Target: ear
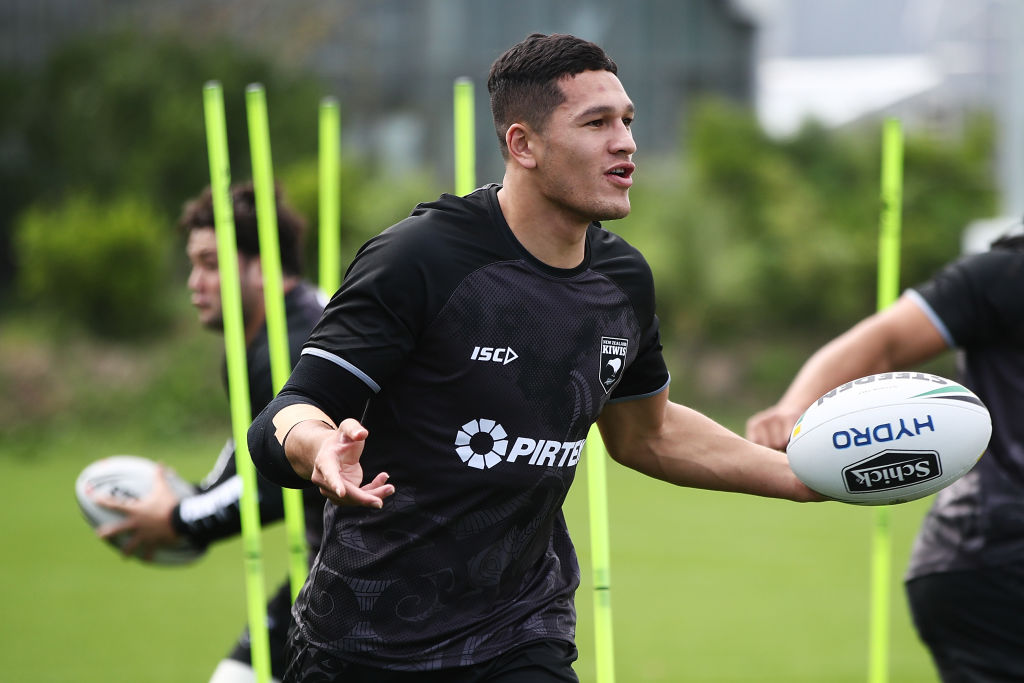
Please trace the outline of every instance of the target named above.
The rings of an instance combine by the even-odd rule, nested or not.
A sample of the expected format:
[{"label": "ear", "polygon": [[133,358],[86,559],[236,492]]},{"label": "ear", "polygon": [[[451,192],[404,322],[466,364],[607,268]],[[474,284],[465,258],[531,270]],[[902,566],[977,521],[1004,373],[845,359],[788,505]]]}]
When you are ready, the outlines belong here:
[{"label": "ear", "polygon": [[509,151],[509,160],[517,163],[524,168],[531,169],[536,167],[537,163],[534,147],[537,143],[537,135],[525,125],[520,123],[514,123],[506,130],[505,141]]}]

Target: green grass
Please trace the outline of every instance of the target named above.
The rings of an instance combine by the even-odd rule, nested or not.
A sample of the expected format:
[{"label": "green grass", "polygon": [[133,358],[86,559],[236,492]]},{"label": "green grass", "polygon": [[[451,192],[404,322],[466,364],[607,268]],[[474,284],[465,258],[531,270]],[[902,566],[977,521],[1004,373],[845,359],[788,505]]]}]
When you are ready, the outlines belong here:
[{"label": "green grass", "polygon": [[[616,671],[618,681],[800,681],[867,681],[870,547],[875,509],[831,503],[802,505],[736,495],[673,488],[609,463],[609,501]],[[168,462],[187,478],[204,475],[228,431],[149,439],[128,428],[124,432],[54,431],[34,441],[30,452],[0,440],[0,474],[4,482],[4,537],[0,655],[6,680],[24,682],[205,681],[220,657],[228,651],[245,622],[242,553],[239,541],[221,543],[195,564],[185,568],[155,568],[124,559],[94,537],[76,507],[72,489],[77,472],[93,459],[113,453],[136,453]],[[936,681],[930,661],[911,628],[899,579],[911,540],[928,501],[892,508],[893,570],[890,679],[900,683]],[[579,661],[576,667],[582,681],[595,681],[585,462],[565,509],[583,567],[583,583],[577,597]],[[270,590],[285,576],[284,536],[279,525],[263,534]]]}]

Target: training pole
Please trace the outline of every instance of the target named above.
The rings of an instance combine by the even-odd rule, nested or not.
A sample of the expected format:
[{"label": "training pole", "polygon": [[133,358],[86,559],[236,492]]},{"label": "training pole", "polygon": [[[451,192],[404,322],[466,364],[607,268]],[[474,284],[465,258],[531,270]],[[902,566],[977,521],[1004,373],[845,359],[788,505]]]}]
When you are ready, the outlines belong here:
[{"label": "training pole", "polygon": [[606,466],[607,453],[596,425],[591,427],[586,444],[588,496],[594,592],[595,653],[596,663],[596,680],[600,683],[615,683],[612,609],[611,604],[610,559],[610,540],[608,514]]},{"label": "training pole", "polygon": [[[291,365],[284,296],[273,170],[265,89],[261,84],[255,83],[246,87],[246,104],[256,208],[272,386],[275,395],[284,385],[290,375]],[[282,488],[282,495],[287,544],[291,595],[294,601],[308,574],[308,549],[305,539],[304,510],[302,492],[296,489]]]},{"label": "training pole", "polygon": [[472,81],[466,77],[459,77],[454,84],[454,127],[455,149],[455,191],[457,195],[463,196],[476,190],[475,153],[474,93]]},{"label": "training pole", "polygon": [[218,81],[210,81],[204,86],[203,97],[220,280],[231,419],[235,446],[236,469],[242,481],[240,508],[252,666],[259,683],[267,683],[270,679],[269,641],[266,620],[266,606],[256,474],[247,445],[247,432],[251,416],[235,230],[230,192],[230,168],[222,87]]},{"label": "training pole", "polygon": [[[883,310],[895,302],[899,295],[902,193],[903,145],[902,127],[898,119],[885,119],[883,128],[881,178],[881,210],[879,228],[877,310]],[[892,558],[891,553],[891,539],[890,508],[886,506],[875,507],[875,522],[872,546],[869,683],[884,683],[888,681],[889,667],[890,595]]]},{"label": "training pole", "polygon": [[319,114],[319,154],[318,158],[319,180],[318,224],[319,278],[319,287],[326,296],[331,297],[340,286],[341,273],[340,256],[340,116],[338,101],[332,97],[325,97],[320,101]]}]

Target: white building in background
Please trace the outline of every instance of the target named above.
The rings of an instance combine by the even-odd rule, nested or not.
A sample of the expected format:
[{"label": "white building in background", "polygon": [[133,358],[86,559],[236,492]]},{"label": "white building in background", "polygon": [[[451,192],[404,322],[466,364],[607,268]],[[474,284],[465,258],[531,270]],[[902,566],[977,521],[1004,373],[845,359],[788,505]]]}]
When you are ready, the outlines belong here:
[{"label": "white building in background", "polygon": [[958,131],[965,115],[976,110],[994,111],[999,125],[999,176],[1005,214],[1020,216],[1024,209],[1024,0],[736,0],[759,23],[756,98],[759,119],[768,133],[783,136],[793,133],[809,118],[830,126],[840,126],[871,118],[896,115],[908,126]]}]

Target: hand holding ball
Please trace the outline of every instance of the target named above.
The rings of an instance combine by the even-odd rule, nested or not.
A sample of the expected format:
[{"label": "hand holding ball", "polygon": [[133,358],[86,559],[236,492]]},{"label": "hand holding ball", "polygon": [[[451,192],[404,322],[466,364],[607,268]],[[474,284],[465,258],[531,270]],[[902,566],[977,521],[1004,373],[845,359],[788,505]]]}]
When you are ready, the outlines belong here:
[{"label": "hand holding ball", "polygon": [[977,396],[956,382],[926,373],[892,372],[867,376],[839,386],[818,399],[795,424],[786,450],[791,468],[804,484],[821,494],[843,502],[865,505],[883,505],[907,502],[935,493],[955,481],[972,468],[988,445],[992,430],[989,412]]},{"label": "hand holding ball", "polygon": [[[125,517],[122,513],[104,505],[102,501],[111,499],[118,501],[140,500],[148,495],[153,488],[159,469],[157,463],[145,458],[127,455],[118,455],[101,459],[90,464],[80,474],[75,485],[76,498],[86,520],[94,529],[119,522]],[[156,564],[174,565],[192,562],[204,553],[205,549],[195,547],[182,539],[173,545],[159,548],[153,552],[152,557],[141,558]],[[196,494],[193,486],[171,471],[164,471],[163,475],[172,491],[179,499]],[[115,548],[123,549],[128,540],[128,533],[120,533],[107,539]]]}]

